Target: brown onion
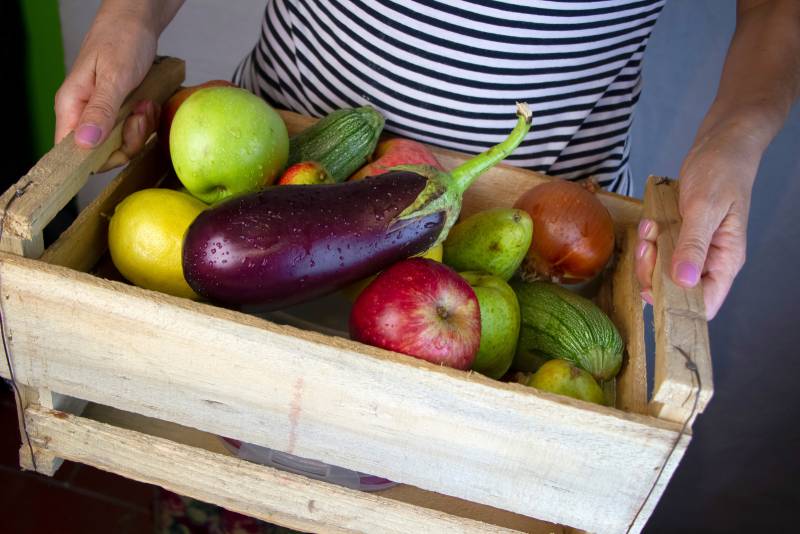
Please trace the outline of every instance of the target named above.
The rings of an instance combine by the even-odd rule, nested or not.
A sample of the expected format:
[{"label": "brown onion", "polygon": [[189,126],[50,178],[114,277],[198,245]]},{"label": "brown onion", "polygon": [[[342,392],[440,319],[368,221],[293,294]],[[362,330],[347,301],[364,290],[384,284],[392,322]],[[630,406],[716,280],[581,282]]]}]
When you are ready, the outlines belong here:
[{"label": "brown onion", "polygon": [[521,268],[523,279],[546,279],[565,284],[574,284],[593,278],[604,268],[612,254],[614,246],[614,230],[611,215],[594,193],[583,186],[573,182],[559,180],[538,185],[522,194],[513,207],[525,210],[533,218],[533,238],[531,246]]}]

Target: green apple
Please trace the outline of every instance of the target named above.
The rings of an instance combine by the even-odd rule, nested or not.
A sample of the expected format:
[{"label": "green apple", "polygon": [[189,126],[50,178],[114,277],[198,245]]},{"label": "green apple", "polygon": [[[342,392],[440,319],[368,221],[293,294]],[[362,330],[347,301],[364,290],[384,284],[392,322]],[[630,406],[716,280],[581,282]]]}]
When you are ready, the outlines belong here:
[{"label": "green apple", "polygon": [[520,326],[520,310],[516,295],[507,282],[498,276],[474,271],[459,273],[472,287],[478,299],[481,319],[481,335],[479,349],[471,369],[492,378],[498,379],[508,371],[514,357]]},{"label": "green apple", "polygon": [[528,385],[538,389],[598,404],[604,404],[605,399],[603,391],[591,374],[566,360],[560,359],[552,359],[543,364],[529,379]]},{"label": "green apple", "polygon": [[211,87],[198,90],[189,96],[180,106],[174,116],[169,135],[170,153],[175,171],[182,184],[196,197],[210,205],[233,195],[252,192],[272,183],[287,164],[289,143],[287,129],[279,114],[261,99],[244,89],[233,87]]},{"label": "green apple", "polygon": [[443,262],[458,271],[481,271],[496,275],[507,281],[511,278],[525,257],[531,245],[533,229],[533,223],[529,214],[523,210],[507,208],[495,208],[478,212],[457,223],[451,230],[444,244]]}]

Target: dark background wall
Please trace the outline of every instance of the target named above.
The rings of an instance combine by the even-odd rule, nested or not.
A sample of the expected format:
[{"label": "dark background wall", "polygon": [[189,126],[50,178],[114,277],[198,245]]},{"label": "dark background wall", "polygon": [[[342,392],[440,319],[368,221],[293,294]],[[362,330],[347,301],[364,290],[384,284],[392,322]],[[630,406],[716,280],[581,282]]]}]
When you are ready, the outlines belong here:
[{"label": "dark background wall", "polygon": [[[686,455],[649,524],[649,532],[796,532],[795,516],[800,500],[800,401],[797,394],[800,377],[800,304],[800,286],[795,275],[800,267],[800,107],[796,104],[788,121],[763,158],[755,186],[748,235],[748,259],[718,317],[709,325],[714,366],[715,393],[713,400],[694,426],[695,435]],[[640,195],[648,173],[676,176],[704,112],[713,98],[735,21],[734,2],[702,2],[671,0],[664,9],[646,53],[643,96],[634,122],[632,164]]]}]

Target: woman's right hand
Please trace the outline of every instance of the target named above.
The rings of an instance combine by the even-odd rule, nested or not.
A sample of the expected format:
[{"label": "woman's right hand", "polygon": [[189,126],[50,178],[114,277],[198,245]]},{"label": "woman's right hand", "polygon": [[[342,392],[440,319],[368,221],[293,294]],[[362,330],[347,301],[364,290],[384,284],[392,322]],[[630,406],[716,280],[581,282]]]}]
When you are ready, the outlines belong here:
[{"label": "woman's right hand", "polygon": [[[123,2],[104,2],[84,40],[75,63],[56,95],[55,102],[56,123],[55,142],[59,142],[73,130],[76,145],[85,148],[95,148],[106,139],[115,125],[120,107],[130,92],[141,83],[155,58],[158,36],[161,30],[154,17],[146,16]],[[160,107],[150,100],[137,103],[123,127],[123,140],[121,148],[113,153],[102,170],[122,165],[142,149],[146,140],[158,126]]]}]

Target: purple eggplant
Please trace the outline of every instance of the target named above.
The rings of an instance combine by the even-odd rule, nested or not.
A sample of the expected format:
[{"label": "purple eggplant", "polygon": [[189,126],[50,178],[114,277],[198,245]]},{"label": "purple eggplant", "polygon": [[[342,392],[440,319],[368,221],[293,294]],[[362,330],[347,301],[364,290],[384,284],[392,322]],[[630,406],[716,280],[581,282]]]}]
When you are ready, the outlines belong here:
[{"label": "purple eggplant", "polygon": [[212,300],[233,304],[263,305],[267,308],[280,308],[330,292],[385,268],[398,261],[426,250],[437,240],[445,221],[445,213],[439,212],[392,223],[405,208],[415,200],[426,184],[426,177],[410,172],[394,172],[356,182],[336,184],[274,186],[256,193],[228,200],[202,213],[191,225],[184,242],[183,266],[186,279],[196,292]]},{"label": "purple eggplant", "polygon": [[337,184],[273,186],[258,192],[229,199],[203,212],[188,229],[183,246],[183,267],[186,280],[199,295],[224,304],[255,306],[265,310],[282,308],[318,297],[382,270],[396,262],[423,251],[443,241],[459,215],[463,193],[479,175],[501,161],[517,147],[530,129],[531,115],[526,104],[518,104],[516,125],[506,140],[447,173],[430,166],[398,166],[390,172],[362,180]]}]

